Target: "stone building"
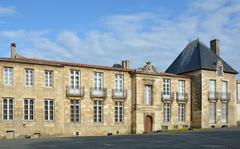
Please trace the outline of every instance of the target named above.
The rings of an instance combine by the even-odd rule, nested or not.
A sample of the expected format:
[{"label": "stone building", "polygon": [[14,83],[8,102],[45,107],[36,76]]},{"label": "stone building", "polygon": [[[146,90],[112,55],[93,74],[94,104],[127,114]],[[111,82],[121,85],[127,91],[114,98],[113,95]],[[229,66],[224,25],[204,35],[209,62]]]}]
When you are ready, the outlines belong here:
[{"label": "stone building", "polygon": [[236,94],[236,71],[219,57],[219,45],[217,40],[211,41],[211,49],[206,46],[198,40],[190,42],[183,51],[166,71],[165,73],[158,71],[149,61],[142,68],[134,69],[130,69],[128,60],[122,61],[122,64],[116,64],[111,67],[64,62],[44,60],[28,58],[21,56],[16,53],[16,44],[11,44],[11,58],[0,58],[0,95],[1,99],[0,106],[0,138],[27,137],[68,136],[107,135],[108,133],[117,134],[125,134],[151,132],[172,129],[186,129],[192,127],[198,127],[205,128],[216,127],[235,126],[237,119],[236,109],[237,105]]}]

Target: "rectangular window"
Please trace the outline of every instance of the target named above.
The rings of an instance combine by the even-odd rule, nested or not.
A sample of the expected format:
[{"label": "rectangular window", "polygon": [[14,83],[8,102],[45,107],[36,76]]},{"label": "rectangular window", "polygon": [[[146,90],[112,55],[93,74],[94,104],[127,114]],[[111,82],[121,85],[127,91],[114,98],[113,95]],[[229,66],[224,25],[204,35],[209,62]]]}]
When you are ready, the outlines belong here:
[{"label": "rectangular window", "polygon": [[178,83],[178,97],[179,99],[183,99],[185,94],[185,81],[183,80],[179,80]]},{"label": "rectangular window", "polygon": [[3,104],[2,114],[3,112],[3,120],[13,120],[14,118],[14,100],[11,98],[4,98],[3,101],[2,106]]},{"label": "rectangular window", "polygon": [[102,79],[103,73],[99,72],[94,72],[94,83],[93,81],[94,90],[95,90],[97,91],[102,90],[102,84],[103,86],[102,81]]},{"label": "rectangular window", "polygon": [[163,94],[164,98],[170,98],[171,86],[170,87],[171,83],[171,80],[169,79],[163,79]]},{"label": "rectangular window", "polygon": [[32,69],[25,69],[25,83],[27,87],[32,87],[33,86],[34,76],[33,77],[34,70]]},{"label": "rectangular window", "polygon": [[53,71],[45,70],[45,87],[47,87],[52,88],[53,86],[53,78],[54,80],[53,75]]},{"label": "rectangular window", "polygon": [[102,122],[102,116],[103,108],[102,101],[94,101],[94,122],[98,123]]},{"label": "rectangular window", "polygon": [[210,80],[209,83],[209,97],[212,99],[214,99],[216,94],[216,81],[214,80]]},{"label": "rectangular window", "polygon": [[13,80],[13,68],[5,67],[4,68],[3,75],[4,85],[7,86],[12,86]]},{"label": "rectangular window", "polygon": [[224,102],[222,102],[222,114],[221,112],[222,116],[222,122],[223,124],[227,124],[228,120],[228,103]]},{"label": "rectangular window", "polygon": [[170,105],[171,107],[170,103],[164,103],[163,110],[163,122],[170,122],[171,113],[171,109]]},{"label": "rectangular window", "polygon": [[70,121],[75,123],[80,122],[80,101],[78,100],[71,100],[70,103]]},{"label": "rectangular window", "polygon": [[71,70],[70,73],[70,85],[72,89],[79,89],[80,87],[80,71],[76,70]]},{"label": "rectangular window", "polygon": [[24,99],[24,120],[34,120],[34,99]]},{"label": "rectangular window", "polygon": [[145,100],[145,104],[147,105],[151,105],[152,103],[152,85],[145,85],[145,90],[144,88],[145,92],[144,90]]},{"label": "rectangular window", "polygon": [[222,81],[222,87],[221,98],[223,99],[227,99],[227,91],[228,93],[227,85],[227,81]]},{"label": "rectangular window", "polygon": [[215,124],[216,122],[216,103],[214,102],[210,102],[210,124]]},{"label": "rectangular window", "polygon": [[123,102],[118,101],[116,102],[115,103],[115,122],[118,123],[123,123],[124,117],[124,115],[123,104],[124,106]]},{"label": "rectangular window", "polygon": [[179,117],[178,118],[179,122],[185,122],[185,104],[183,103],[179,103],[179,107],[178,112]]},{"label": "rectangular window", "polygon": [[122,74],[116,74],[115,77],[115,85],[116,93],[122,93],[123,91],[123,78],[124,78]]},{"label": "rectangular window", "polygon": [[53,121],[54,119],[54,101],[49,99],[45,100],[44,101],[44,117],[46,121]]}]

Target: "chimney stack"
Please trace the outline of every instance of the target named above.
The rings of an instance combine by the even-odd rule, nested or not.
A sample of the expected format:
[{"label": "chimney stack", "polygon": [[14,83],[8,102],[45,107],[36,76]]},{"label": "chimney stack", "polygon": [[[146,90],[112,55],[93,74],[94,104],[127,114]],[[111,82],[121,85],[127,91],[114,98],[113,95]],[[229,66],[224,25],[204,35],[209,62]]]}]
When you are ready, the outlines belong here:
[{"label": "chimney stack", "polygon": [[214,39],[210,41],[210,48],[218,57],[220,54],[219,41],[218,39]]},{"label": "chimney stack", "polygon": [[123,60],[122,63],[122,68],[128,69],[129,67],[129,60]]},{"label": "chimney stack", "polygon": [[16,43],[11,43],[10,47],[11,49],[11,58],[16,58]]}]

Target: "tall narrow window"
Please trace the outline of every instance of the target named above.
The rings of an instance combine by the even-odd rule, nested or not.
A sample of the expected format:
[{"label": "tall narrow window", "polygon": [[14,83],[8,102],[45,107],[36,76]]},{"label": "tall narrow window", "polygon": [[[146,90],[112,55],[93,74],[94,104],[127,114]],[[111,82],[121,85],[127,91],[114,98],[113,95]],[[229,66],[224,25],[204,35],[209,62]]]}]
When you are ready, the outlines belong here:
[{"label": "tall narrow window", "polygon": [[119,101],[115,102],[115,122],[118,123],[122,123],[124,118],[124,117],[123,102]]},{"label": "tall narrow window", "polygon": [[145,85],[145,92],[144,90],[145,97],[145,104],[147,105],[151,105],[152,103],[152,85]]},{"label": "tall narrow window", "polygon": [[185,122],[185,104],[183,103],[179,103],[178,115],[179,117],[178,118],[179,122]]},{"label": "tall narrow window", "polygon": [[185,81],[183,80],[179,80],[178,83],[178,98],[180,99],[184,99],[185,91]]},{"label": "tall narrow window", "polygon": [[215,124],[216,122],[216,103],[214,102],[210,102],[210,124]]},{"label": "tall narrow window", "polygon": [[45,70],[45,87],[47,87],[52,88],[53,86],[53,71]]},{"label": "tall narrow window", "polygon": [[13,120],[14,118],[14,100],[11,98],[4,98],[3,101],[3,106],[2,104],[3,109],[2,110],[3,116],[3,120]]},{"label": "tall narrow window", "polygon": [[170,98],[170,97],[171,87],[170,89],[171,80],[169,79],[163,79],[163,94],[164,98]]},{"label": "tall narrow window", "polygon": [[33,86],[34,76],[33,77],[34,70],[32,69],[25,69],[25,83],[27,87],[32,87]]},{"label": "tall narrow window", "polygon": [[214,80],[210,80],[209,83],[209,98],[214,99],[216,98],[216,81]]},{"label": "tall narrow window", "polygon": [[225,124],[228,122],[228,103],[226,102],[222,102],[222,114],[221,112],[222,118],[222,123]]},{"label": "tall narrow window", "polygon": [[123,90],[123,75],[121,74],[116,74],[115,77],[115,87],[116,91],[115,89],[115,94],[122,94]]},{"label": "tall narrow window", "polygon": [[54,119],[54,101],[49,99],[45,100],[44,101],[44,116],[46,121],[53,121]]},{"label": "tall narrow window", "polygon": [[94,72],[94,83],[93,81],[94,85],[93,83],[94,87],[94,90],[98,91],[102,89],[102,75],[104,75],[100,72]]},{"label": "tall narrow window", "polygon": [[228,93],[227,86],[227,81],[222,81],[222,86],[221,99],[227,99],[227,91]]},{"label": "tall narrow window", "polygon": [[98,123],[102,122],[102,116],[103,108],[102,101],[94,101],[94,122]]},{"label": "tall narrow window", "polygon": [[70,85],[72,89],[79,89],[80,87],[80,71],[76,70],[71,70],[70,73]]},{"label": "tall narrow window", "polygon": [[4,72],[3,76],[4,84],[6,86],[12,86],[13,80],[13,68],[5,67],[4,68],[3,74]]},{"label": "tall narrow window", "polygon": [[170,103],[164,103],[163,110],[163,122],[170,122],[171,113],[171,109],[170,105],[171,107]]},{"label": "tall narrow window", "polygon": [[75,123],[80,122],[80,101],[78,100],[71,100],[70,103],[70,121]]},{"label": "tall narrow window", "polygon": [[24,99],[24,120],[34,120],[34,99]]}]

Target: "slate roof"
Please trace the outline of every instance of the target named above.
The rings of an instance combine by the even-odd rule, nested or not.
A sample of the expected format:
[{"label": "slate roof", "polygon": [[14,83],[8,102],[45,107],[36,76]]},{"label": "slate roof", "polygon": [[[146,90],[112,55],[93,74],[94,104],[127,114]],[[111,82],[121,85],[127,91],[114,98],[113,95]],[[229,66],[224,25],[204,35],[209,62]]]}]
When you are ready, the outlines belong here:
[{"label": "slate roof", "polygon": [[197,70],[204,69],[208,70],[212,70],[216,71],[216,63],[218,59],[222,60],[224,72],[236,74],[239,73],[235,70],[228,64],[211,50],[210,49],[210,48],[205,45],[197,39],[189,43],[183,50],[180,54],[169,67],[165,72],[168,73],[181,74]]}]

